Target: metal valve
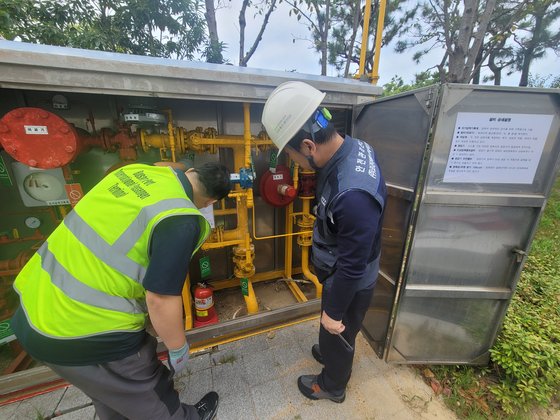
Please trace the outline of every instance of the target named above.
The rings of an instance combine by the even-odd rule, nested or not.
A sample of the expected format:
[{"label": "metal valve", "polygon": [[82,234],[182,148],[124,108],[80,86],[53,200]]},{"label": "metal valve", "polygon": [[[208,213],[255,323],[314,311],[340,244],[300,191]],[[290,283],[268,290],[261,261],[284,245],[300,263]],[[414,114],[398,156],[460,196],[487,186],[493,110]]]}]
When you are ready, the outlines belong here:
[{"label": "metal valve", "polygon": [[230,183],[238,183],[244,189],[252,188],[253,184],[254,176],[253,170],[245,168],[241,168],[239,173],[234,173],[230,174]]}]

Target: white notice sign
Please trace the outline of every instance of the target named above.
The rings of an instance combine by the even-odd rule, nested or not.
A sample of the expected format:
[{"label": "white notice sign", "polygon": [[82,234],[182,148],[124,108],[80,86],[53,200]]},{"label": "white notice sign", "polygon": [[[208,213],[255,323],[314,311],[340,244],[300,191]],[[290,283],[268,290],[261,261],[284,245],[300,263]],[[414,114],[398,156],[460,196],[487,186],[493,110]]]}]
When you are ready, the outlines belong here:
[{"label": "white notice sign", "polygon": [[443,180],[448,183],[495,183],[532,184],[551,125],[553,119],[553,115],[489,113],[462,113],[458,113],[449,156]]}]

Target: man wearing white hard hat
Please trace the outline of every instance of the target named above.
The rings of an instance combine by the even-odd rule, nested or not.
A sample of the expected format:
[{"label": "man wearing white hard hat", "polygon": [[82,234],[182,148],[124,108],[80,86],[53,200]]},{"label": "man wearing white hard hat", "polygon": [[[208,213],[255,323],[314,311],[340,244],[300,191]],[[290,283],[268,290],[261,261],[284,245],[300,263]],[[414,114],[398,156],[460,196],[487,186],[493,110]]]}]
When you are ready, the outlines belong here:
[{"label": "man wearing white hard hat", "polygon": [[317,201],[311,258],[316,273],[323,286],[319,340],[311,349],[313,357],[324,366],[319,375],[303,375],[298,378],[298,386],[303,395],[311,399],[327,399],[340,403],[344,401],[352,368],[355,340],[372,297],[379,269],[382,220],[386,197],[386,186],[373,149],[365,142],[348,136],[342,137],[331,122],[331,113],[320,106],[326,94],[303,82],[292,81],[281,84],[270,95],[264,107],[262,122],[268,134],[280,151],[285,150],[293,160],[305,169],[314,169],[318,172],[316,197]]}]

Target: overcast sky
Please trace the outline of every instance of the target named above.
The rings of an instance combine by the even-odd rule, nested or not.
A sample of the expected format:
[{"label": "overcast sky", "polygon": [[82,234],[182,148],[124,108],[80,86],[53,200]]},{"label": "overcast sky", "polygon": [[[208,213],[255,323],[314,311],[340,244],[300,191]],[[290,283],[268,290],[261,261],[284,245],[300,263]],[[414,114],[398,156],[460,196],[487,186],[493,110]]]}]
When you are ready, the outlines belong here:
[{"label": "overcast sky", "polygon": [[[319,54],[314,51],[311,46],[309,30],[303,23],[303,19],[299,22],[293,17],[288,16],[289,7],[283,1],[272,14],[262,40],[253,56],[248,63],[248,67],[287,71],[294,70],[301,73],[320,74]],[[380,79],[378,85],[389,82],[394,75],[400,75],[406,83],[412,82],[415,74],[435,65],[441,60],[442,52],[436,51],[416,65],[412,60],[413,52],[398,54],[394,52],[394,45],[390,45],[382,49],[379,70]],[[218,29],[220,40],[228,44],[225,56],[233,64],[238,65],[239,45],[239,27],[238,18],[241,0],[225,0],[226,5],[217,11]],[[550,50],[545,59],[537,61],[532,65],[531,73],[543,76],[550,74],[560,75],[560,58]],[[246,45],[244,49],[248,50],[254,41],[256,33],[260,28],[262,20],[261,16],[254,17],[254,11],[250,9],[247,13]],[[519,81],[520,73],[508,77],[503,75],[503,85],[517,86]],[[335,68],[329,68],[328,76],[337,76]]]}]

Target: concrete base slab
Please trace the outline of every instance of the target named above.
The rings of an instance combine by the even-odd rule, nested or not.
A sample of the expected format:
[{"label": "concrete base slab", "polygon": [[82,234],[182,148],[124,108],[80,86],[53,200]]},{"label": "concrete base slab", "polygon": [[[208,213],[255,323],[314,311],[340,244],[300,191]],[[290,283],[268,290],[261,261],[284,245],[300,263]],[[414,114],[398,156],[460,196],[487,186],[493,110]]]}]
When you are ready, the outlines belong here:
[{"label": "concrete base slab", "polygon": [[[221,396],[217,420],[308,419],[315,420],[345,419],[408,420],[412,419],[433,420],[457,419],[454,415],[410,367],[399,365],[389,365],[378,358],[362,335],[358,336],[352,377],[349,383],[345,403],[339,404],[328,401],[312,401],[303,396],[297,388],[297,378],[303,374],[315,374],[320,372],[321,366],[311,356],[311,347],[318,339],[319,320],[314,320],[215,347],[211,350],[192,355],[187,369],[175,378],[175,385],[183,402],[193,404],[212,389]],[[0,407],[0,419],[13,419],[59,418],[65,420],[94,419],[94,407],[88,405],[90,401],[82,392],[71,386],[20,402]]]}]

